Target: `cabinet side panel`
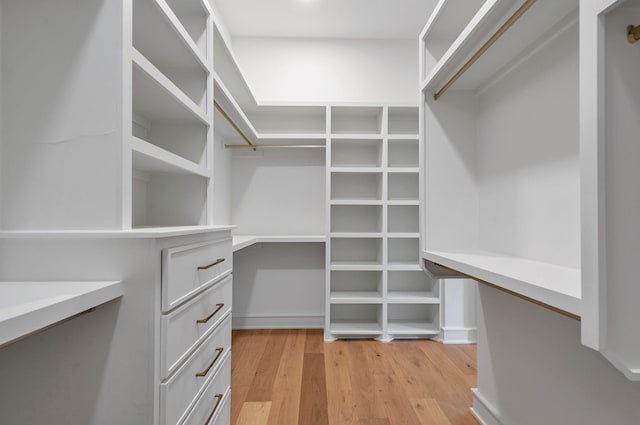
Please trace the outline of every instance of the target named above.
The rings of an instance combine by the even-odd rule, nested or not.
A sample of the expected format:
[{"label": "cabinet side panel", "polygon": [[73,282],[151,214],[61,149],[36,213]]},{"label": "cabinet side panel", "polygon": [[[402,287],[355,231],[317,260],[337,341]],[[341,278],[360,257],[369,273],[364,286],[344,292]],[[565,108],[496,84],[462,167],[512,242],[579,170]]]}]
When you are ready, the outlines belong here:
[{"label": "cabinet side panel", "polygon": [[636,380],[640,371],[640,343],[637,337],[637,325],[640,320],[638,305],[640,290],[638,283],[637,263],[640,256],[640,224],[638,220],[640,208],[640,191],[638,187],[640,148],[638,141],[640,126],[638,119],[640,104],[640,79],[637,71],[640,66],[640,43],[628,44],[623,30],[630,24],[640,24],[640,8],[621,8],[611,13],[606,19],[605,104],[605,144],[606,264],[607,330],[606,339],[607,351],[615,357],[628,372],[635,369]]},{"label": "cabinet side panel", "polygon": [[3,67],[1,76],[3,123],[1,138],[2,145],[2,227],[6,229],[100,229],[119,228],[121,219],[122,93],[122,34],[123,2],[103,0],[40,2],[10,0],[3,3],[2,44]]}]

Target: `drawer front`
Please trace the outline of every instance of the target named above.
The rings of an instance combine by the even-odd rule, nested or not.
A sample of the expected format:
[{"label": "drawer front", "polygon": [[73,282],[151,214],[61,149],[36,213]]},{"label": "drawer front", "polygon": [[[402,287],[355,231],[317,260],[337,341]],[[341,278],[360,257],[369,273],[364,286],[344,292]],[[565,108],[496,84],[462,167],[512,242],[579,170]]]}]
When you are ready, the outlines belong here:
[{"label": "drawer front", "polygon": [[185,419],[180,425],[230,425],[230,399],[231,391],[229,386],[231,370],[231,363],[229,358],[217,376],[209,383],[207,387]]},{"label": "drawer front", "polygon": [[182,363],[197,346],[208,337],[212,330],[218,326],[226,315],[231,310],[232,296],[232,276],[230,275],[215,284],[199,295],[169,314],[161,316],[161,379],[165,379],[176,370],[178,366]]},{"label": "drawer front", "polygon": [[161,423],[167,425],[175,425],[181,420],[202,390],[205,386],[218,371],[230,354],[231,344],[231,315],[229,314],[224,320],[184,364],[176,372],[168,381],[160,385],[161,409]]},{"label": "drawer front", "polygon": [[209,284],[232,270],[232,263],[233,259],[231,242],[231,238],[226,238],[199,243],[164,249],[162,253],[162,312],[168,312],[201,290]]}]

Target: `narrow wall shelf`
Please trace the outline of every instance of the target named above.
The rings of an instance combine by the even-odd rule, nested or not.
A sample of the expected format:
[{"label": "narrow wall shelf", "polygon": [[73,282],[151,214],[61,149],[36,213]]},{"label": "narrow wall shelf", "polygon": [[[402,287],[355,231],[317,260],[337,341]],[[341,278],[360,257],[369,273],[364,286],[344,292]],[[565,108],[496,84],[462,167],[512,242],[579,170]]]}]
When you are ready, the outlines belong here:
[{"label": "narrow wall shelf", "polygon": [[133,152],[133,165],[134,169],[150,172],[172,173],[185,174],[194,174],[204,177],[211,178],[212,172],[205,167],[201,166],[152,144],[136,137],[131,137],[131,144]]}]

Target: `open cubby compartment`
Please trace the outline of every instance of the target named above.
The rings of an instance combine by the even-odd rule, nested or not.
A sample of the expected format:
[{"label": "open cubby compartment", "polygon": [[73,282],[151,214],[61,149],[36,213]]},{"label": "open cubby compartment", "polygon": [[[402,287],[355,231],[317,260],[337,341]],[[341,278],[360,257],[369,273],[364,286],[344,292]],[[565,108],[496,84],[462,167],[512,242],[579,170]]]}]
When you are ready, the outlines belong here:
[{"label": "open cubby compartment", "polygon": [[353,173],[333,172],[331,175],[331,200],[382,200],[382,172]]},{"label": "open cubby compartment", "polygon": [[419,173],[401,173],[389,172],[388,177],[388,200],[419,200]]},{"label": "open cubby compartment", "polygon": [[[536,16],[531,9],[512,29],[515,34],[501,39],[453,86],[436,101],[426,95],[424,123],[425,139],[425,241],[427,251],[482,251],[578,269],[580,264],[580,179],[578,57],[578,24],[569,15],[544,35],[537,34],[534,44],[514,56],[505,69],[489,72],[491,63],[505,61],[490,56],[506,54],[504,43],[510,44],[517,33],[517,26]],[[548,7],[557,2],[544,2]]]},{"label": "open cubby compartment", "polygon": [[418,265],[420,260],[419,242],[419,238],[393,238],[391,236],[388,240],[388,261],[390,265]]},{"label": "open cubby compartment", "polygon": [[407,336],[423,334],[435,334],[440,332],[440,312],[439,305],[435,304],[388,304],[388,333],[398,336],[406,335]]},{"label": "open cubby compartment", "polygon": [[419,233],[419,205],[388,205],[388,227],[387,231],[390,233]]},{"label": "open cubby compartment", "polygon": [[377,335],[382,333],[382,304],[332,304],[330,307],[330,331],[334,334],[348,334],[349,336],[368,335]]},{"label": "open cubby compartment", "polygon": [[[604,330],[607,350],[611,358],[617,358],[619,364],[626,365],[621,370],[631,379],[638,380],[640,368],[640,346],[637,338],[628,335],[637,335],[637,325],[640,321],[640,311],[637,304],[640,299],[640,287],[637,283],[638,255],[640,248],[640,222],[637,215],[640,210],[640,192],[637,187],[640,176],[640,171],[637,165],[640,158],[640,143],[637,143],[640,132],[640,102],[640,80],[637,75],[640,64],[640,42],[631,44],[627,41],[625,30],[627,25],[640,25],[640,0],[628,1],[621,3],[604,18],[605,26],[603,59],[604,63],[604,80],[597,80],[605,88],[603,116],[598,125],[606,130],[599,141],[599,155],[604,154],[604,176],[605,210],[604,231],[597,234],[607,236],[602,240],[586,240],[582,243],[592,252],[604,253],[606,278],[602,279],[597,274],[587,275],[583,272],[583,292],[606,294],[606,309],[600,308],[602,300],[594,296],[585,308],[590,315],[597,311],[606,315]],[[601,318],[590,318],[590,323],[596,325]],[[595,167],[596,162],[590,154],[591,167]],[[598,290],[586,284],[605,286]],[[591,169],[589,177],[598,171]],[[592,191],[598,190],[592,182]],[[597,147],[589,147],[593,153]],[[589,202],[597,202],[592,198]]]},{"label": "open cubby compartment", "polygon": [[405,140],[397,139],[390,139],[388,142],[388,166],[391,168],[419,168],[419,143],[418,139],[409,139]]},{"label": "open cubby compartment", "polygon": [[337,265],[347,264],[354,265],[381,265],[383,256],[383,243],[382,238],[373,238],[331,238],[331,263]]},{"label": "open cubby compartment", "polygon": [[132,115],[132,135],[168,151],[201,166],[206,166],[206,156],[209,127],[204,123],[203,119],[166,91],[152,78],[134,64],[133,68]]},{"label": "open cubby compartment", "polygon": [[164,13],[156,0],[135,0],[133,4],[133,46],[196,105],[205,112],[210,108],[207,104],[208,71],[202,61],[204,56],[199,59],[196,54],[186,43],[172,23],[168,22]]},{"label": "open cubby compartment", "polygon": [[154,173],[134,169],[132,185],[132,221],[133,227],[164,227],[202,225],[207,224],[207,186],[210,180],[200,176],[188,174]]},{"label": "open cubby compartment", "polygon": [[331,139],[331,167],[382,167],[383,143],[382,139]]},{"label": "open cubby compartment", "polygon": [[393,135],[397,135],[408,134],[417,135],[419,131],[418,124],[419,126],[419,114],[418,107],[388,107],[388,134]]},{"label": "open cubby compartment", "polygon": [[383,107],[357,107],[331,107],[331,134],[382,134],[383,112]]},{"label": "open cubby compartment", "polygon": [[382,205],[331,205],[331,232],[346,233],[358,232],[375,233],[382,233]]},{"label": "open cubby compartment", "polygon": [[207,34],[209,11],[205,5],[205,0],[165,0],[172,10],[198,48],[201,53],[206,57],[208,39]]},{"label": "open cubby compartment", "polygon": [[367,298],[381,298],[383,294],[382,286],[383,276],[383,271],[331,271],[330,280],[330,290],[332,299],[358,298],[362,299]]},{"label": "open cubby compartment", "polygon": [[444,55],[459,35],[483,4],[486,0],[466,0],[461,2],[454,0],[439,0],[423,31],[422,36],[423,74],[420,79],[425,79],[438,62]]},{"label": "open cubby compartment", "polygon": [[430,278],[424,271],[388,271],[387,281],[388,291],[388,297],[390,300],[397,299],[428,298],[439,299],[439,283]]},{"label": "open cubby compartment", "polygon": [[267,106],[243,105],[243,109],[251,123],[259,133],[310,134],[326,135],[326,106]]}]

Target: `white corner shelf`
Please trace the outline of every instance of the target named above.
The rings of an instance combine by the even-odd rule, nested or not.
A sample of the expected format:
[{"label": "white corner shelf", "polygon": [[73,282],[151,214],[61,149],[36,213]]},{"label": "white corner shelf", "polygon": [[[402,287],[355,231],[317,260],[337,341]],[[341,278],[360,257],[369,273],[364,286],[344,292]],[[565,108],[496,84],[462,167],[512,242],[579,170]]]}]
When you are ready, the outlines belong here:
[{"label": "white corner shelf", "polygon": [[232,235],[232,242],[233,252],[235,252],[257,243],[322,243],[326,242],[326,235]]},{"label": "white corner shelf", "polygon": [[[456,82],[455,89],[478,89],[488,82],[513,62],[532,54],[532,45],[542,45],[542,40],[561,30],[555,26],[565,26],[569,17],[574,15],[578,5],[578,0],[537,1],[526,13],[525,17],[519,20]],[[486,0],[477,12],[429,72],[426,66],[427,75],[421,85],[424,92],[435,92],[446,80],[456,72],[461,65],[520,7],[522,2],[514,0]]]},{"label": "white corner shelf", "polygon": [[454,252],[432,251],[423,251],[423,258],[429,261],[460,272],[468,276],[491,284],[574,315],[581,316],[581,277],[580,270],[561,266],[493,253],[478,251],[458,251]]},{"label": "white corner shelf", "polygon": [[206,168],[163,149],[139,138],[131,136],[131,146],[133,153],[133,168],[144,171],[149,172],[188,174],[193,174],[208,178],[212,178],[212,172]]},{"label": "white corner shelf", "polygon": [[38,332],[104,303],[120,297],[124,294],[121,281],[102,282],[92,281],[74,281],[72,282],[0,282],[0,347]]},{"label": "white corner shelf", "polygon": [[[206,51],[198,47],[182,23],[165,0],[145,0],[133,2],[134,8],[134,32],[133,37],[134,45],[141,45],[154,51],[154,57],[162,57],[167,67],[175,69],[185,68],[186,64],[192,63],[194,58],[201,68],[209,72],[213,71],[206,58]],[[208,14],[208,9],[202,9],[204,13]]]},{"label": "white corner shelf", "polygon": [[167,121],[199,122],[209,126],[210,120],[204,111],[199,107],[137,50],[132,47],[133,75],[133,109],[148,119]]}]

